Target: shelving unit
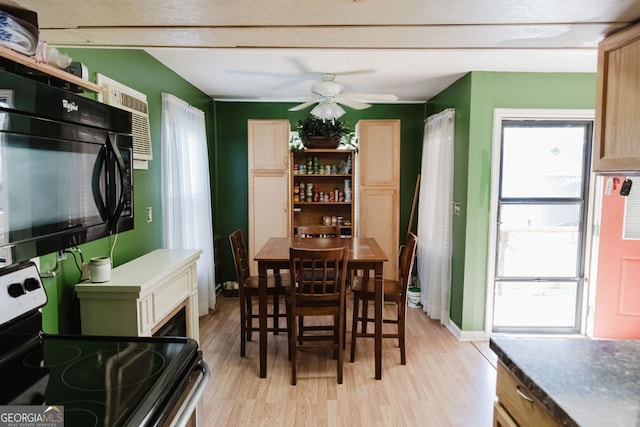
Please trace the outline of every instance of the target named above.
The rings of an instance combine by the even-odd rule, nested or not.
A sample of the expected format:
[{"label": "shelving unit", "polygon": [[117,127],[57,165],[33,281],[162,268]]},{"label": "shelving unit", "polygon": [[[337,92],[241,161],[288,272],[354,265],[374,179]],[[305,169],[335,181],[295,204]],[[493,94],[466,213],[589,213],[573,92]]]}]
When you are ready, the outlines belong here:
[{"label": "shelving unit", "polygon": [[92,91],[98,93],[102,91],[102,87],[101,86],[85,80],[79,77],[49,65],[38,62],[33,58],[12,50],[3,46],[0,46],[0,57],[42,73],[47,75],[67,82],[86,90]]},{"label": "shelving unit", "polygon": [[[291,216],[292,236],[297,236],[297,225],[339,225],[341,236],[353,237],[355,228],[354,197],[353,193],[354,185],[354,172],[356,158],[354,150],[342,149],[304,149],[306,150],[291,153],[291,210]],[[304,188],[304,196],[300,192]]]}]

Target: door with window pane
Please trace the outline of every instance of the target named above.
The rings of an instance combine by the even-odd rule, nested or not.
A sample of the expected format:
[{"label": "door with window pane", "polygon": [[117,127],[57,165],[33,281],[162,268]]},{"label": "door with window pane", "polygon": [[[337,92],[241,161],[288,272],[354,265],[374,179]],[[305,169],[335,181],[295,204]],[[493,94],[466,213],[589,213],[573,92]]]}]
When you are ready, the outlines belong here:
[{"label": "door with window pane", "polygon": [[584,257],[586,206],[592,121],[542,120],[502,120],[502,129],[499,192],[497,211],[497,226],[493,307],[493,331],[546,332],[579,332],[580,326],[584,273]]}]

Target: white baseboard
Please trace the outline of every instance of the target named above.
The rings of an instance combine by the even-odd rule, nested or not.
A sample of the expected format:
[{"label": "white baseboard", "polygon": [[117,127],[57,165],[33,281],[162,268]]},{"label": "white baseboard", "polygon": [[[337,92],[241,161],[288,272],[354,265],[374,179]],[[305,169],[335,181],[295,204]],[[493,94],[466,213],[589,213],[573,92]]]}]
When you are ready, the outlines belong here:
[{"label": "white baseboard", "polygon": [[484,330],[476,331],[463,331],[450,319],[445,325],[450,332],[460,341],[480,341],[487,340],[491,337]]}]

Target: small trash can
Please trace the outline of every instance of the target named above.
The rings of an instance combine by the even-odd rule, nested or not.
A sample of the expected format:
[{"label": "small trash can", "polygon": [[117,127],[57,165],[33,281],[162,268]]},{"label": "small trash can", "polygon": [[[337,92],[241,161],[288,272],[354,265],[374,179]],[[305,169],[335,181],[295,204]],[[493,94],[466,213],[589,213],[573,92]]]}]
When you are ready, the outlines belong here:
[{"label": "small trash can", "polygon": [[414,308],[421,307],[421,292],[420,288],[412,287],[410,288],[409,288],[407,292],[408,306]]}]

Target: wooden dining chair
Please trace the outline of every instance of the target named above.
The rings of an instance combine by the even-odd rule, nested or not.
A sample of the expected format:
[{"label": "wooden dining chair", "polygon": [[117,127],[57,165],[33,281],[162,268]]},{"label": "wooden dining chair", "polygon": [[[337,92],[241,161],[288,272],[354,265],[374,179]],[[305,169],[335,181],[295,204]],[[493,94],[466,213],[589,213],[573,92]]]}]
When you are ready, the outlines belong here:
[{"label": "wooden dining chair", "polygon": [[[297,236],[301,238],[333,238],[340,237],[340,229],[338,226],[326,225],[301,225],[296,227],[297,231]],[[304,321],[304,317],[300,316],[298,319],[298,334],[303,335],[305,330]],[[345,335],[346,333],[346,322],[345,324]],[[346,347],[346,340],[344,344]]]},{"label": "wooden dining chair", "polygon": [[340,237],[340,230],[338,226],[312,225],[301,225],[296,227],[297,231],[297,236],[304,238],[323,238]]},{"label": "wooden dining chair", "polygon": [[[409,232],[405,244],[401,249],[399,275],[399,280],[383,279],[384,301],[396,303],[397,307],[397,317],[393,319],[383,319],[383,323],[395,324],[398,328],[396,333],[383,334],[383,338],[398,338],[402,365],[406,365],[405,333],[407,293],[416,252],[417,238],[415,234]],[[366,276],[356,276],[352,284],[353,304],[351,351],[350,362],[355,360],[356,341],[357,337],[374,337],[374,333],[367,333],[367,322],[375,322],[374,318],[368,316],[368,302],[375,299],[374,277]],[[362,314],[359,313],[359,305],[362,301]],[[361,326],[360,332],[357,328],[359,321]]]},{"label": "wooden dining chair", "polygon": [[[243,358],[246,353],[246,341],[251,341],[254,329],[253,320],[259,318],[259,313],[253,313],[253,307],[254,299],[258,297],[259,277],[250,275],[248,254],[247,254],[244,236],[242,230],[238,229],[229,235],[229,239],[235,264],[237,280],[239,285],[239,296],[241,320],[241,344],[240,353]],[[275,334],[285,330],[280,328],[279,321],[281,317],[286,317],[284,313],[280,314],[279,308],[280,302],[280,296],[284,296],[287,288],[289,287],[291,282],[289,272],[281,272],[277,275],[271,274],[267,276],[267,294],[273,297],[273,312],[267,315],[272,319],[272,326],[266,330]]]},{"label": "wooden dining chair", "polygon": [[[297,379],[297,350],[302,349],[310,349],[327,348],[333,350],[333,355],[337,360],[337,384],[343,384],[343,357],[342,344],[344,340],[345,306],[345,282],[347,270],[347,250],[343,247],[321,249],[302,249],[290,248],[290,269],[292,284],[286,295],[287,318],[289,345],[289,357],[292,369],[291,385],[296,385]],[[301,316],[307,317],[317,317],[328,316],[333,317],[333,323],[328,332],[319,328],[306,327],[300,337],[296,328],[296,319]]]}]

